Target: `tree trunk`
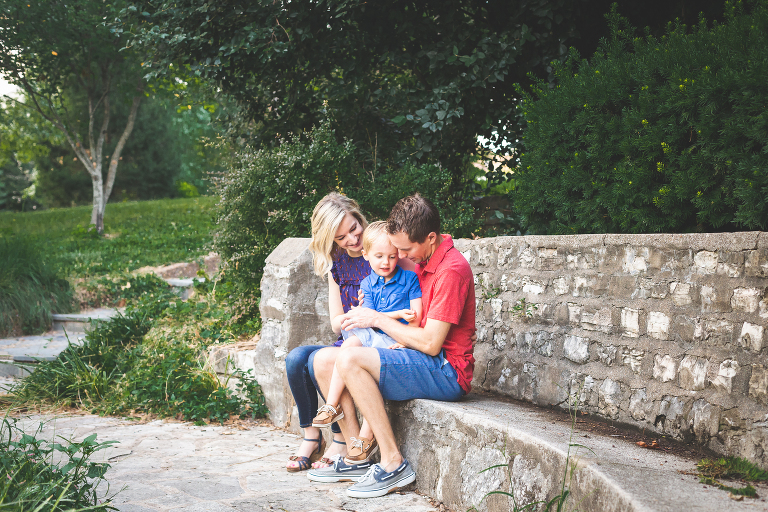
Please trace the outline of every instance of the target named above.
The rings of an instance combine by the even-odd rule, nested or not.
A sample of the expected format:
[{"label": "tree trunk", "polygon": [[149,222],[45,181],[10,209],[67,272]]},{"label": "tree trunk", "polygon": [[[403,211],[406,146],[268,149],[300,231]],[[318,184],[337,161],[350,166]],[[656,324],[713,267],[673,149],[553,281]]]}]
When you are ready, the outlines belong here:
[{"label": "tree trunk", "polygon": [[142,98],[141,96],[134,96],[133,99],[130,113],[124,130],[110,158],[107,179],[104,184],[103,193],[103,201],[101,215],[103,220],[105,208],[112,191],[115,179],[117,167],[120,159],[121,154],[127,140],[132,132],[140,103]]},{"label": "tree trunk", "polygon": [[91,174],[93,193],[93,206],[90,224],[95,226],[95,228],[100,235],[103,233],[103,224],[104,206],[106,202],[103,192],[103,180],[101,174],[101,166],[99,166],[98,173]]}]

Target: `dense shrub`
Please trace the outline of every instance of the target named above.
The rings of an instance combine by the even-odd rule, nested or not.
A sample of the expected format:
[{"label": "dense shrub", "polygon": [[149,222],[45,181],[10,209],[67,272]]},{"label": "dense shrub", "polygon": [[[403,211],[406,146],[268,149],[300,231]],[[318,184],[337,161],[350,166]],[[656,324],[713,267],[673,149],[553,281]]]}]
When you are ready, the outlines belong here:
[{"label": "dense shrub", "polygon": [[556,67],[555,87],[541,82],[525,99],[522,108],[527,124],[514,202],[533,231],[544,233],[623,232],[676,232],[751,229],[768,229],[768,8],[763,0],[745,7],[740,4],[728,6],[724,23],[710,25],[704,20],[690,30],[680,25],[671,27],[664,38],[640,37],[614,12],[609,17],[613,32],[588,63],[573,51],[567,63]]},{"label": "dense shrub", "polygon": [[260,282],[265,259],[276,246],[287,237],[308,237],[310,232],[310,219],[315,203],[330,191],[341,191],[358,201],[369,219],[385,219],[397,199],[418,191],[433,200],[441,213],[445,232],[458,236],[467,236],[478,224],[472,217],[473,209],[467,200],[450,196],[448,189],[452,177],[448,171],[436,166],[417,166],[406,164],[399,167],[379,168],[375,173],[356,166],[352,144],[346,141],[339,143],[326,123],[307,134],[294,136],[274,149],[253,150],[246,147],[236,155],[232,170],[219,182],[220,200],[217,232],[214,238],[214,248],[228,262],[227,277],[233,285],[233,299],[239,300],[239,310],[243,318],[256,317]]},{"label": "dense shrub", "polygon": [[67,313],[74,310],[73,292],[68,282],[57,275],[56,270],[44,261],[42,255],[43,248],[35,245],[26,238],[18,237],[0,237],[0,315],[0,336],[37,333],[45,331],[51,326],[52,312]]}]

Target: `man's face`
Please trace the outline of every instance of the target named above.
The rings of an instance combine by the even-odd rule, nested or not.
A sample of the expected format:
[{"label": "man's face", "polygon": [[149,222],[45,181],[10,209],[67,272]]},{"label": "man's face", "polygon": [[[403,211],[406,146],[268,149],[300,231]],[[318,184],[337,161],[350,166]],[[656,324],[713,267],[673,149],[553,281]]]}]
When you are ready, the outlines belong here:
[{"label": "man's face", "polygon": [[398,251],[399,258],[406,258],[417,264],[429,259],[434,251],[434,241],[437,235],[431,232],[422,243],[411,242],[407,234],[402,231],[393,235],[388,235],[391,243]]}]

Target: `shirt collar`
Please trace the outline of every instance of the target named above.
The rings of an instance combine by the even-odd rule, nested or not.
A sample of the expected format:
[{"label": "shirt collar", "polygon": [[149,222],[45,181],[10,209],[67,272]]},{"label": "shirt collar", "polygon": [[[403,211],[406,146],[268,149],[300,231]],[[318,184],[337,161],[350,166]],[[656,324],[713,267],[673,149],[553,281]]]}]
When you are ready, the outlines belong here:
[{"label": "shirt collar", "polygon": [[453,241],[451,235],[441,234],[443,240],[426,263],[426,265],[419,264],[415,267],[421,276],[425,273],[434,273],[444,258],[448,250],[454,247]]}]

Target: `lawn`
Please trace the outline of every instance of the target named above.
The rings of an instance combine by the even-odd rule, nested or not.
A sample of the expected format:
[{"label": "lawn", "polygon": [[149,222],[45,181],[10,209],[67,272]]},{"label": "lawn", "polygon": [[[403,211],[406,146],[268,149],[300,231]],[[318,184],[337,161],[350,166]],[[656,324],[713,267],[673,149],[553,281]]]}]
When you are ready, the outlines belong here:
[{"label": "lawn", "polygon": [[0,212],[0,237],[23,237],[32,240],[40,250],[45,252],[45,260],[56,267],[66,277],[92,277],[106,274],[130,271],[143,266],[192,261],[205,255],[210,251],[213,210],[218,197],[199,197],[193,198],[117,203],[107,204],[105,216],[105,238],[94,237],[87,229],[90,219],[91,207],[87,206],[22,213],[12,212]]}]

